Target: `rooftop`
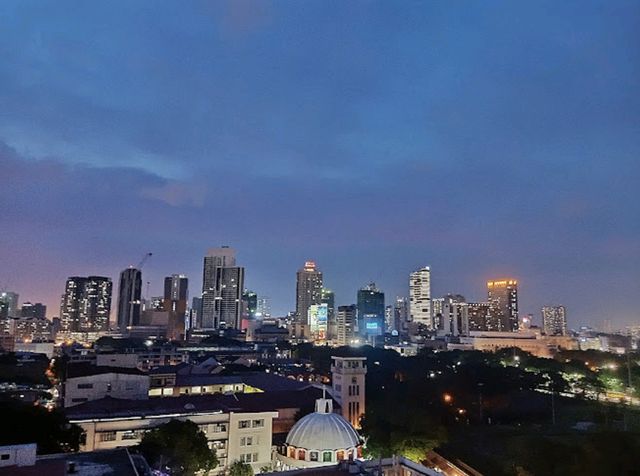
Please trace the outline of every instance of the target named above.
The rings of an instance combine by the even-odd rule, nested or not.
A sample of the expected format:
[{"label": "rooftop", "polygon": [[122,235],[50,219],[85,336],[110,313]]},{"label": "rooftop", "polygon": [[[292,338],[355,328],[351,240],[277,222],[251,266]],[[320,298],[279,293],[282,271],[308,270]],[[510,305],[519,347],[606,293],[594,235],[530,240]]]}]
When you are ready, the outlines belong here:
[{"label": "rooftop", "polygon": [[145,373],[135,368],[101,366],[97,366],[89,362],[80,362],[69,364],[67,368],[67,378],[74,378],[111,373],[123,374],[142,375],[146,375]]}]

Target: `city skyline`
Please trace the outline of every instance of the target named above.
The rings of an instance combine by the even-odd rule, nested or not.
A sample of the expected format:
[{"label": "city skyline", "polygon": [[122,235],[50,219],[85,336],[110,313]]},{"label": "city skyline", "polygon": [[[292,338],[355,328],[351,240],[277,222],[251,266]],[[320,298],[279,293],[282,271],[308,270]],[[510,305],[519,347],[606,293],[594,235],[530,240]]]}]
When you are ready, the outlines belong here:
[{"label": "city skyline", "polygon": [[245,287],[270,297],[274,316],[295,308],[295,271],[309,258],[317,262],[338,306],[354,303],[361,283],[375,281],[389,299],[407,295],[407,274],[422,266],[432,266],[432,297],[458,292],[475,301],[484,301],[486,281],[506,277],[518,280],[520,313],[538,316],[542,305],[566,305],[570,326],[610,321],[615,328],[640,322],[636,301],[640,280],[640,187],[637,76],[640,60],[637,2],[570,2],[552,5],[499,2],[489,5],[414,4],[274,3],[252,8],[242,2],[219,2],[214,5],[88,4],[66,8],[58,2],[5,2],[0,5],[0,44],[4,45],[0,76],[0,201],[4,206],[0,239],[0,288],[17,292],[24,301],[43,302],[54,316],[68,276],[107,276],[117,283],[119,273],[150,249],[155,254],[143,270],[143,293],[150,281],[153,295],[161,295],[164,277],[178,272],[189,277],[192,298],[201,287],[202,253],[209,246],[229,242],[246,272]]}]

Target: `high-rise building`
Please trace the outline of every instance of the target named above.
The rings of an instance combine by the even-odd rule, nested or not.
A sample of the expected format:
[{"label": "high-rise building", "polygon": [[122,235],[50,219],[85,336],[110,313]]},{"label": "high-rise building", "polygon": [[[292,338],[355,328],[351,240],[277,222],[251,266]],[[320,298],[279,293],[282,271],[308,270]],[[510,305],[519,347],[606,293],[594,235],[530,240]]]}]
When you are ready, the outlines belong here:
[{"label": "high-rise building", "polygon": [[20,314],[22,318],[27,318],[46,319],[46,305],[40,303],[36,303],[26,302],[22,304],[22,305]]},{"label": "high-rise building", "polygon": [[317,267],[315,262],[311,261],[307,261],[301,269],[297,273],[296,296],[296,319],[298,322],[305,323],[308,315],[308,310],[311,305],[322,303],[323,276],[321,271]]},{"label": "high-rise building", "polygon": [[188,302],[188,277],[178,274],[173,274],[164,278],[164,293],[162,301],[162,307],[164,312],[168,313],[167,318],[167,338],[175,340],[181,340],[185,337],[186,317]]},{"label": "high-rise building", "polygon": [[65,333],[78,332],[84,333],[89,332],[101,332],[109,330],[109,320],[111,308],[112,288],[112,282],[110,278],[98,276],[91,276],[87,277],[71,277],[67,280],[62,298],[60,314],[61,332]]},{"label": "high-rise building", "polygon": [[129,327],[140,325],[141,300],[142,294],[142,279],[141,270],[131,267],[121,271],[119,284],[118,299],[117,326],[122,331]]},{"label": "high-rise building", "polygon": [[409,303],[406,297],[396,297],[394,308],[394,322],[395,320],[394,328],[399,332],[403,332],[406,328],[409,321],[410,314],[409,311]]},{"label": "high-rise building", "polygon": [[504,280],[487,281],[488,298],[488,302],[492,305],[496,329],[495,330],[505,332],[517,332],[519,326],[518,311],[518,288],[516,280],[508,279]]},{"label": "high-rise building", "polygon": [[0,293],[0,317],[6,318],[9,317],[19,317],[19,294],[14,292],[4,291]]},{"label": "high-rise building", "polygon": [[434,325],[431,310],[430,268],[426,266],[410,274],[409,292],[410,310],[410,318],[414,323],[423,324],[429,329],[434,330]]},{"label": "high-rise building", "polygon": [[347,306],[339,306],[336,316],[336,324],[337,332],[336,339],[338,345],[343,346],[351,344],[355,336],[356,318],[357,310],[356,305],[349,305]]},{"label": "high-rise building", "polygon": [[385,299],[383,292],[378,289],[373,282],[357,291],[357,299],[358,329],[359,334],[368,340],[380,335],[384,334]]},{"label": "high-rise building", "polygon": [[267,318],[271,317],[271,311],[270,298],[267,296],[258,296],[256,312],[256,317]]},{"label": "high-rise building", "polygon": [[335,295],[333,291],[327,288],[322,288],[321,293],[321,303],[327,305],[328,313],[328,318],[329,322],[333,322],[335,319]]},{"label": "high-rise building", "polygon": [[244,268],[236,266],[235,250],[226,246],[219,248],[210,249],[204,259],[202,306],[202,313],[199,325],[201,329],[241,328],[242,291],[244,287]]},{"label": "high-rise building", "polygon": [[565,306],[560,305],[558,306],[544,306],[542,309],[543,330],[546,335],[560,335],[562,336],[567,335],[568,331],[567,327],[566,310]]},{"label": "high-rise building", "polygon": [[439,312],[433,317],[437,323],[437,329],[447,335],[451,335],[456,336],[469,334],[469,325],[468,306],[463,295],[449,294],[444,297],[438,299],[439,305],[438,304]]},{"label": "high-rise building", "polygon": [[255,319],[257,311],[258,305],[258,297],[257,293],[249,290],[245,290],[242,295],[243,307],[243,314],[246,314],[246,318],[250,320]]},{"label": "high-rise building", "polygon": [[478,303],[468,303],[467,309],[468,317],[468,325],[469,331],[494,331],[498,329],[493,328],[491,311],[492,307],[490,303],[484,302]]}]

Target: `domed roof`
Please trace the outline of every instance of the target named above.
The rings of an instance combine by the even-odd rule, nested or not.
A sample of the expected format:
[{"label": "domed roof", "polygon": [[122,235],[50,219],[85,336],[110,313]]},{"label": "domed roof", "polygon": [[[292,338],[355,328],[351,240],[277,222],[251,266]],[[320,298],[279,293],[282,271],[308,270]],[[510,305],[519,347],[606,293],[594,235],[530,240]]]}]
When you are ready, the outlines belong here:
[{"label": "domed roof", "polygon": [[326,399],[319,399],[316,404],[316,412],[306,415],[295,424],[287,435],[286,444],[298,448],[321,451],[328,450],[346,449],[358,446],[362,443],[358,434],[351,424],[340,415],[332,412],[332,400]]}]

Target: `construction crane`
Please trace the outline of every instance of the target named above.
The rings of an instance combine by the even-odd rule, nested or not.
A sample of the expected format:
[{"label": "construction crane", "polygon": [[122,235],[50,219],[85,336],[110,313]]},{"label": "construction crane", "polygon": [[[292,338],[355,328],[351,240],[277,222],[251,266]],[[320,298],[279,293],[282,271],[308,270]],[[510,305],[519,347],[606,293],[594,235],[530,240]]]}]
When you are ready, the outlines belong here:
[{"label": "construction crane", "polygon": [[139,270],[141,270],[143,266],[150,257],[151,257],[153,253],[149,252],[147,253],[146,253],[136,267]]}]

